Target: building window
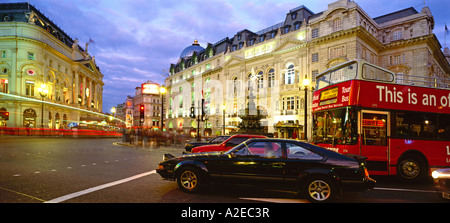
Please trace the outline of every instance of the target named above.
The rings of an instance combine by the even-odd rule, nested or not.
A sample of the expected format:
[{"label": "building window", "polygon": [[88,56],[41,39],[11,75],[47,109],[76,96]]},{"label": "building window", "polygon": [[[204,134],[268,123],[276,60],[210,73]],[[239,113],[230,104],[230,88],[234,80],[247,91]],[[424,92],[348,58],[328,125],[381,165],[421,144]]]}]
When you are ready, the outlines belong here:
[{"label": "building window", "polygon": [[329,58],[332,59],[338,57],[346,56],[345,55],[345,46],[338,46],[340,47],[336,47],[330,48],[329,53],[330,54]]},{"label": "building window", "polygon": [[268,87],[273,87],[274,85],[275,77],[274,73],[274,69],[270,69],[268,75]]},{"label": "building window", "polygon": [[286,110],[294,110],[295,106],[294,101],[294,97],[287,97],[286,100]]},{"label": "building window", "polygon": [[28,60],[35,60],[35,53],[31,52],[28,52]]},{"label": "building window", "polygon": [[284,29],[284,33],[286,34],[287,32],[288,34],[290,30],[290,26],[286,26]]},{"label": "building window", "polygon": [[318,70],[313,70],[312,73],[312,81],[315,81],[318,74],[319,74]]},{"label": "building window", "polygon": [[316,28],[312,30],[312,37],[311,35],[312,39],[320,37],[319,36],[319,28]]},{"label": "building window", "polygon": [[260,42],[263,42],[264,40],[264,35],[261,35],[260,38]]},{"label": "building window", "polygon": [[337,18],[333,20],[333,32],[340,31],[342,28],[342,20],[341,18]]},{"label": "building window", "polygon": [[8,93],[8,79],[0,79],[0,92],[4,93]]},{"label": "building window", "polygon": [[290,65],[288,68],[288,69],[285,75],[285,84],[292,84],[294,83],[295,73],[294,69],[294,65]]},{"label": "building window", "polygon": [[319,60],[319,54],[318,53],[314,53],[313,55],[312,53],[312,60],[313,64],[314,62],[318,62]]},{"label": "building window", "polygon": [[239,84],[236,76],[235,78],[234,76],[233,81],[233,93],[236,94],[237,94],[238,88],[239,88]]},{"label": "building window", "polygon": [[6,58],[6,50],[1,50],[0,53],[0,57],[2,58]]},{"label": "building window", "polygon": [[271,38],[275,38],[276,33],[274,32],[271,33]]},{"label": "building window", "polygon": [[25,88],[26,90],[26,95],[29,96],[34,96],[34,90],[35,86],[33,85],[35,85],[34,81],[28,81],[27,79]]},{"label": "building window", "polygon": [[394,30],[392,34],[392,41],[401,40],[402,38],[402,29],[396,29],[398,30]]},{"label": "building window", "polygon": [[262,89],[263,87],[264,89],[264,80],[263,71],[260,71],[258,74],[259,77],[258,82],[258,88]]},{"label": "building window", "polygon": [[291,15],[292,20],[295,20],[297,17],[297,12],[293,13]]}]

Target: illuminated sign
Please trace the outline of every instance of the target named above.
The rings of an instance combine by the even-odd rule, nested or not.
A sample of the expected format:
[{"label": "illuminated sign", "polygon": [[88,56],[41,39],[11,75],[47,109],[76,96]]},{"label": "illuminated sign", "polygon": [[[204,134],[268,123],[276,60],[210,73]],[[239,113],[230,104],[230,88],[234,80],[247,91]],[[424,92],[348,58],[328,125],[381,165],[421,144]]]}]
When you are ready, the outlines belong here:
[{"label": "illuminated sign", "polygon": [[337,98],[338,96],[338,87],[334,88],[332,88],[328,90],[322,91],[320,95],[320,101],[325,100],[331,99],[333,98]]},{"label": "illuminated sign", "polygon": [[158,84],[150,83],[144,83],[144,85],[143,83],[141,87],[142,91],[142,94],[159,94],[159,86]]},{"label": "illuminated sign", "polygon": [[363,126],[367,126],[380,127],[384,127],[385,125],[385,121],[381,120],[365,119],[363,119]]}]

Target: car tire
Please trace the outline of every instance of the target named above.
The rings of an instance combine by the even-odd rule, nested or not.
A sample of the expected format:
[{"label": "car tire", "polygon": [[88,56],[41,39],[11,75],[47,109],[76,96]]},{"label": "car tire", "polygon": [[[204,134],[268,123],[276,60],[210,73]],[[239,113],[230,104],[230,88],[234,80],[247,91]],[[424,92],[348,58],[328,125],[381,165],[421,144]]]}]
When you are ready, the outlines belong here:
[{"label": "car tire", "polygon": [[184,192],[190,193],[194,193],[199,192],[203,184],[203,178],[201,173],[199,169],[194,167],[184,167],[178,171],[177,178],[177,183],[179,188]]},{"label": "car tire", "polygon": [[427,168],[428,170],[426,163],[421,157],[413,155],[409,155],[400,160],[397,166],[397,175],[401,177],[404,180],[415,182],[415,181],[419,181],[425,178],[427,174]]},{"label": "car tire", "polygon": [[303,186],[302,190],[307,199],[311,202],[316,203],[324,203],[329,202],[333,200],[337,192],[336,188],[335,183],[333,180],[328,177],[324,176],[310,176],[306,181],[303,185]]}]

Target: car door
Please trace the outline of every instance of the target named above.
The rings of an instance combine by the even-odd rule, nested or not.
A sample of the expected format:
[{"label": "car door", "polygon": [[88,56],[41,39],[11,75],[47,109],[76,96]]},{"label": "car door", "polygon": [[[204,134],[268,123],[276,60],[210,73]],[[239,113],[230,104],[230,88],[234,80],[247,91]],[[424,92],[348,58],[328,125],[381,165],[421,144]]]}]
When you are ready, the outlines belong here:
[{"label": "car door", "polygon": [[285,171],[284,176],[284,180],[288,185],[294,186],[299,176],[305,171],[309,169],[317,168],[321,168],[321,163],[325,157],[312,151],[311,150],[296,143],[286,142],[285,146],[286,148],[286,158],[284,170]]},{"label": "car door", "polygon": [[223,167],[224,169],[223,176],[230,181],[235,181],[241,183],[260,184],[264,186],[271,184],[283,182],[283,176],[284,160],[282,150],[281,143],[262,141],[250,141],[252,142],[242,144],[233,154],[231,158],[223,162]]}]

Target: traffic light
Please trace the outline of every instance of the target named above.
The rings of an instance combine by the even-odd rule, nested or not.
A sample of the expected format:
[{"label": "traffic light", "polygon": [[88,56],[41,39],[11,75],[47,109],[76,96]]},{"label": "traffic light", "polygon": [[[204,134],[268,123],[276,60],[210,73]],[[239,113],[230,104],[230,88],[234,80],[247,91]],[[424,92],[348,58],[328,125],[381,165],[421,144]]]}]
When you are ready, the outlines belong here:
[{"label": "traffic light", "polygon": [[140,105],[140,123],[143,123],[144,121],[145,115],[144,117],[145,106],[144,105]]},{"label": "traffic light", "polygon": [[191,118],[195,118],[195,107],[192,106],[190,109],[190,116]]}]

